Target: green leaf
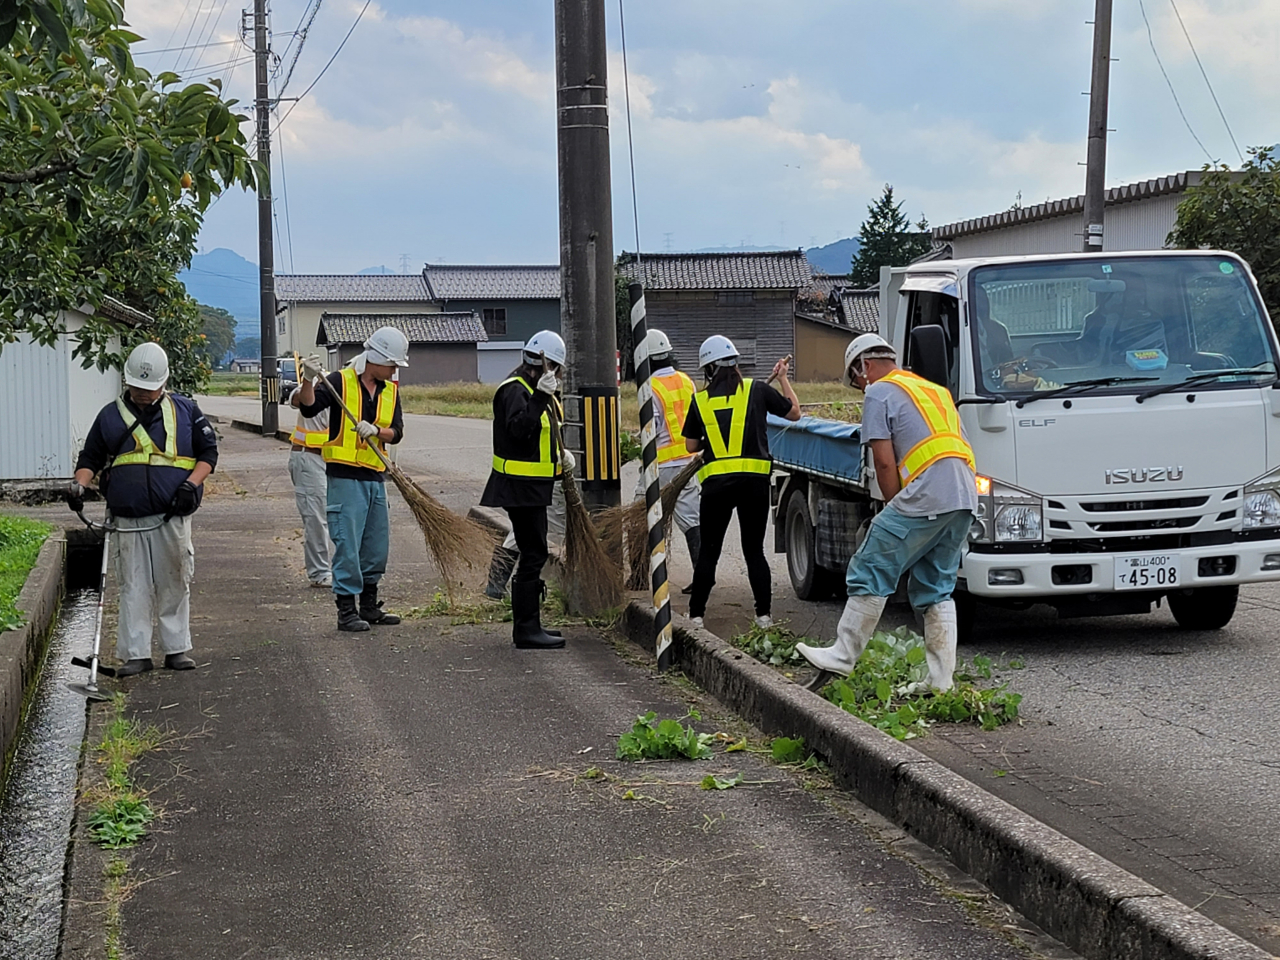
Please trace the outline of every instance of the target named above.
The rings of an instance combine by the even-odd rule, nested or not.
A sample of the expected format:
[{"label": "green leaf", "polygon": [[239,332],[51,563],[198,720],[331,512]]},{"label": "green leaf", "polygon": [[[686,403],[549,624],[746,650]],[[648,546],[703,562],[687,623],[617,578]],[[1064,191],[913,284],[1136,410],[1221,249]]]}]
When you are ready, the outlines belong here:
[{"label": "green leaf", "polygon": [[914,666],[924,663],[926,659],[926,655],[923,646],[917,646],[908,650],[906,654],[906,660],[908,664]]},{"label": "green leaf", "polygon": [[708,775],[702,779],[700,786],[704,790],[717,790],[721,791],[731,789],[744,781],[743,773],[739,772],[732,777],[728,778],[723,778],[712,775]]},{"label": "green leaf", "polygon": [[776,737],[771,742],[771,755],[774,762],[781,763],[794,763],[801,762],[807,757],[804,738]]},{"label": "green leaf", "polygon": [[892,696],[892,685],[888,679],[881,679],[876,683],[875,692],[876,698],[882,702],[888,703]]},{"label": "green leaf", "polygon": [[59,52],[66,53],[70,48],[70,39],[67,28],[59,14],[47,0],[31,0],[29,8],[45,34],[54,45]]}]

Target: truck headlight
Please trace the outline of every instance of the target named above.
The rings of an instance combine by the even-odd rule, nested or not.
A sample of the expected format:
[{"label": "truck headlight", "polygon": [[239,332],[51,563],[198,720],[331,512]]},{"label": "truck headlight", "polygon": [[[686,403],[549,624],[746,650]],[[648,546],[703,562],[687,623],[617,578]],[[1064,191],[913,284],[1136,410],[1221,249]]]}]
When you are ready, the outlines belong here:
[{"label": "truck headlight", "polygon": [[1259,477],[1245,485],[1244,490],[1243,530],[1273,527],[1280,527],[1280,469],[1275,469]]},{"label": "truck headlight", "polygon": [[994,478],[979,476],[977,480],[978,504],[975,522],[969,536],[970,542],[1037,542],[1043,540],[1043,517],[1042,498],[1032,492],[1018,488]]}]

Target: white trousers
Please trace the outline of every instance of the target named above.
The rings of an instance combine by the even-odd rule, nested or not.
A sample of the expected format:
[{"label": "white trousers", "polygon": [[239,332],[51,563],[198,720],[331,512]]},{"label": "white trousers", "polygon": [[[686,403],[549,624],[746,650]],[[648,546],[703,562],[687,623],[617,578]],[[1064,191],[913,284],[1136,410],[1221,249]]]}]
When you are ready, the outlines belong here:
[{"label": "white trousers", "polygon": [[[700,525],[700,484],[696,477],[686,485],[677,498],[674,510],[674,518],[677,526],[683,533]],[[659,479],[660,487],[668,485],[687,465],[687,461],[659,465]],[[639,500],[645,497],[644,474],[641,470],[637,483],[634,499]]]},{"label": "white trousers", "polygon": [[175,517],[155,530],[137,533],[129,530],[156,525],[163,515],[138,518],[112,517],[119,532],[112,534],[115,577],[120,590],[117,643],[117,655],[122,660],[151,658],[153,623],[158,622],[161,651],[167,655],[191,650],[189,619],[190,585],[194,572],[194,553],[191,536],[191,517]]},{"label": "white trousers", "polygon": [[[555,544],[562,548],[565,534],[566,522],[566,509],[562,483],[558,479],[554,484],[552,502],[547,511],[548,529],[548,544]],[[508,550],[517,550],[514,533],[509,531],[501,546]]]},{"label": "white trousers", "polygon": [[304,545],[304,560],[308,578],[313,583],[321,582],[331,577],[331,560],[333,545],[328,532],[327,515],[327,480],[324,461],[320,455],[303,451],[292,451],[289,460],[289,473],[295,489],[295,501],[303,523]]}]

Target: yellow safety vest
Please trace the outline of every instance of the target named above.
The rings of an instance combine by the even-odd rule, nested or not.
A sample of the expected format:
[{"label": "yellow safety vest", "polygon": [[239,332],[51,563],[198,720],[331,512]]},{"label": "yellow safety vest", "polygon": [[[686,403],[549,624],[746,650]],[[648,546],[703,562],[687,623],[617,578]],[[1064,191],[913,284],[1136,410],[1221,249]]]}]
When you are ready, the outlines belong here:
[{"label": "yellow safety vest", "polygon": [[[538,461],[527,461],[501,458],[494,454],[492,467],[496,472],[510,476],[553,479],[561,474],[560,457],[555,455],[555,446],[549,413],[545,410],[541,417],[539,456]],[[519,383],[532,395],[534,389],[522,377],[516,376],[503,381],[499,388],[513,382]],[[563,412],[558,400],[553,397],[552,401],[555,405],[558,416],[563,421]]]},{"label": "yellow safety vest", "polygon": [[650,382],[653,393],[660,403],[671,442],[658,448],[657,459],[659,464],[690,456],[681,431],[687,415],[688,408],[694,397],[695,390],[692,380],[685,374],[677,371],[663,377],[652,377]]},{"label": "yellow safety vest", "polygon": [[[710,397],[705,389],[695,394],[695,402],[700,412],[710,452],[714,457],[699,470],[697,476],[701,483],[710,477],[737,473],[768,475],[771,471],[771,460],[742,457],[748,402],[753,380],[748,378],[743,380],[732,396]],[[723,438],[715,413],[726,408],[732,411],[728,444]]]},{"label": "yellow safety vest", "polygon": [[[116,456],[111,465],[139,464],[151,466],[170,466],[190,471],[195,469],[197,461],[192,457],[181,457],[177,455],[176,420],[176,408],[171,398],[166,394],[161,399],[163,425],[165,433],[165,448],[163,452],[158,451],[151,437],[139,422],[131,432],[136,445],[133,451]],[[118,410],[126,425],[136,417],[128,408],[122,396],[116,402]]]},{"label": "yellow safety vest", "polygon": [[903,389],[919,411],[930,431],[930,435],[909,450],[898,465],[900,479],[904,487],[921,476],[928,467],[939,460],[952,457],[964,459],[972,471],[976,469],[973,450],[962,436],[958,414],[949,390],[913,373],[899,368],[881,379],[893,383]]},{"label": "yellow safety vest", "polygon": [[300,414],[291,438],[292,442],[297,445],[310,448],[320,448],[329,442],[329,430],[306,430]]},{"label": "yellow safety vest", "polygon": [[[369,442],[360,439],[351,420],[344,415],[337,436],[331,440],[326,436],[321,448],[324,461],[363,467],[382,473],[386,468]],[[349,367],[342,370],[342,404],[359,419],[363,406],[364,389],[355,370]],[[379,395],[374,423],[378,428],[387,428],[391,426],[396,403],[397,387],[393,381],[386,381]],[[381,440],[370,438],[379,449],[385,448]]]}]

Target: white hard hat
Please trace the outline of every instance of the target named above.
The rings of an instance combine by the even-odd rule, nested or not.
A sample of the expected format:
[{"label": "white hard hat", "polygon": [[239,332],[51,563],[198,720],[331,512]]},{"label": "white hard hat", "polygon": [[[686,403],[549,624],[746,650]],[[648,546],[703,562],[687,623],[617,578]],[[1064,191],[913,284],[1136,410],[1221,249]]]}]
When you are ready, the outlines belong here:
[{"label": "white hard hat", "polygon": [[386,366],[408,367],[409,342],[407,336],[399,329],[389,326],[385,326],[375,331],[364,344],[369,362]]},{"label": "white hard hat", "polygon": [[714,363],[724,366],[734,366],[740,354],[730,339],[721,335],[713,335],[705,340],[702,344],[699,351],[699,367],[703,368]]},{"label": "white hard hat", "polygon": [[879,335],[874,333],[866,333],[860,335],[850,342],[846,349],[844,359],[844,373],[843,380],[846,386],[853,386],[853,378],[851,372],[852,364],[860,357],[869,352],[873,352],[873,357],[893,359],[897,356],[892,345]]},{"label": "white hard hat", "polygon": [[650,329],[647,333],[645,340],[648,355],[652,358],[672,354],[672,345],[668,337],[663,331],[656,329]]},{"label": "white hard hat", "polygon": [[132,350],[124,366],[124,381],[129,386],[149,390],[155,390],[163,387],[169,376],[169,360],[166,352],[157,342],[146,342],[139,345]]},{"label": "white hard hat", "polygon": [[566,366],[567,353],[564,341],[560,335],[551,330],[543,330],[533,335],[525,344],[524,351],[531,363],[540,364],[544,355],[546,359],[562,367]]}]

